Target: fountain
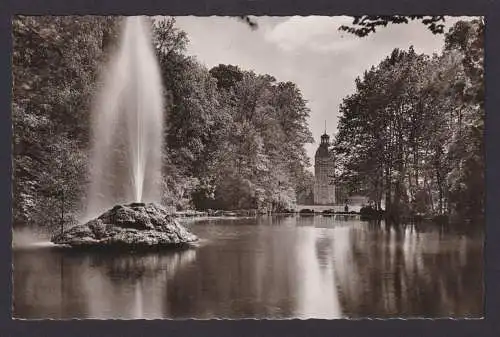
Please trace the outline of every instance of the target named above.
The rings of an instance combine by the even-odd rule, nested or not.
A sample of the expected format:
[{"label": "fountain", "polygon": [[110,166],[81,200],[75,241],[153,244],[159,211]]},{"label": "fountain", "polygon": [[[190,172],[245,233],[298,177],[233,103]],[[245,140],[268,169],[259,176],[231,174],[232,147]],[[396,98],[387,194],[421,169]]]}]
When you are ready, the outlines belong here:
[{"label": "fountain", "polygon": [[162,140],[163,136],[163,117],[162,86],[159,68],[151,42],[149,30],[141,17],[127,17],[124,23],[119,48],[110,63],[104,78],[104,83],[93,112],[93,149],[91,155],[90,185],[87,204],[87,216],[92,217],[118,203],[129,202],[158,202],[160,198]]},{"label": "fountain", "polygon": [[113,56],[104,74],[103,85],[97,98],[93,113],[93,147],[90,156],[90,185],[88,190],[85,220],[93,219],[55,236],[53,242],[61,244],[92,246],[116,244],[153,245],[195,241],[196,237],[188,232],[173,219],[158,203],[161,199],[163,128],[163,91],[160,70],[151,41],[149,27],[142,17],[127,17],[124,21],[118,50]]}]

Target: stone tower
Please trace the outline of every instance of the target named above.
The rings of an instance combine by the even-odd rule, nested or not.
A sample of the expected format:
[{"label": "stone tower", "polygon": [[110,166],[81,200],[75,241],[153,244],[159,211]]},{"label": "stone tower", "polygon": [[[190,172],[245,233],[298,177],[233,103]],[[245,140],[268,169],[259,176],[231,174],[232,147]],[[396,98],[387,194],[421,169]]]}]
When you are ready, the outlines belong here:
[{"label": "stone tower", "polygon": [[336,203],[335,196],[334,173],[334,160],[333,153],[329,150],[330,138],[326,132],[321,137],[321,142],[315,154],[315,161],[314,200],[314,204],[319,205],[332,205]]}]

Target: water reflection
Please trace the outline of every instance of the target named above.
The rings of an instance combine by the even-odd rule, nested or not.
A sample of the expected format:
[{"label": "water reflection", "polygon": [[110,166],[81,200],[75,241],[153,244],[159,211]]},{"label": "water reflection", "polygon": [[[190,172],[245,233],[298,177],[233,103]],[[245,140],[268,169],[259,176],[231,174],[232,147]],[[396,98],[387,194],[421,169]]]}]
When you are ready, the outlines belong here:
[{"label": "water reflection", "polygon": [[315,318],[416,316],[435,317],[483,316],[482,235],[472,236],[438,229],[434,226],[413,227],[409,226],[392,227],[381,224],[326,217],[263,217],[257,219],[209,221],[190,224],[191,230],[204,239],[200,247],[186,250],[136,254],[86,253],[52,249],[14,250],[14,316],[21,318],[210,318],[220,317],[235,318],[253,317],[258,318]]},{"label": "water reflection", "polygon": [[93,318],[161,318],[168,314],[164,309],[165,286],[178,270],[196,259],[196,250],[188,250],[151,253],[138,253],[132,254],[118,253],[74,252],[58,249],[45,249],[36,253],[32,250],[14,252],[14,316],[32,318],[70,318],[74,317]]},{"label": "water reflection", "polygon": [[448,233],[429,227],[423,229],[410,226],[389,226],[373,224],[369,226],[355,226],[349,230],[349,249],[345,251],[342,273],[338,272],[339,288],[342,295],[342,305],[345,316],[358,317],[376,316],[381,317],[401,316],[410,317],[481,317],[483,310],[483,282],[482,237],[469,237],[455,233]]}]

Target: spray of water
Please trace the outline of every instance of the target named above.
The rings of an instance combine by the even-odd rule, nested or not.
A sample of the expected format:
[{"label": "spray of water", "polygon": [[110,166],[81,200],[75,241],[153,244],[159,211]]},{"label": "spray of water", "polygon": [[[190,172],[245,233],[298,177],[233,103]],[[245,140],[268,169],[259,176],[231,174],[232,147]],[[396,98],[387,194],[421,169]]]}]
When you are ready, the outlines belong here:
[{"label": "spray of water", "polygon": [[94,216],[118,203],[134,202],[158,202],[160,198],[161,178],[161,163],[163,124],[162,84],[159,67],[151,41],[149,27],[142,17],[129,17],[124,20],[119,46],[104,73],[103,86],[98,95],[93,113],[93,145],[90,161],[90,185],[87,198],[86,217]]},{"label": "spray of water", "polygon": [[54,244],[50,242],[50,236],[42,230],[37,230],[33,228],[13,228],[12,233],[12,249],[25,248],[30,248],[48,246],[46,247],[54,246]]}]

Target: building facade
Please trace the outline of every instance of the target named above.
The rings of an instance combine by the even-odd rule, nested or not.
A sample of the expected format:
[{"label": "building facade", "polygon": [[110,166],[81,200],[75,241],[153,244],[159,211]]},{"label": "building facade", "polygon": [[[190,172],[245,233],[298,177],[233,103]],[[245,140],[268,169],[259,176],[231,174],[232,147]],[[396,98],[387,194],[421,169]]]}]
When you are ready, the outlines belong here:
[{"label": "building facade", "polygon": [[319,205],[334,205],[336,201],[334,175],[334,165],[335,165],[333,153],[329,148],[330,144],[330,138],[326,132],[321,137],[321,141],[315,155],[315,164],[314,166],[315,176],[313,193],[314,197],[314,204]]}]

